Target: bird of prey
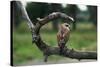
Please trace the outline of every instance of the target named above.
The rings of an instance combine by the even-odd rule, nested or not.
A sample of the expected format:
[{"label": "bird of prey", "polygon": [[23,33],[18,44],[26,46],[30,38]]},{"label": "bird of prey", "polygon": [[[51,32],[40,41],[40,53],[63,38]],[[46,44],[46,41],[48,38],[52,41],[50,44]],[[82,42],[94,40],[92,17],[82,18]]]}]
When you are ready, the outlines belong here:
[{"label": "bird of prey", "polygon": [[70,36],[70,25],[68,23],[64,23],[59,26],[59,30],[57,34],[57,37],[58,45],[60,49],[60,53],[62,53],[63,49],[64,49],[65,45],[68,41]]}]

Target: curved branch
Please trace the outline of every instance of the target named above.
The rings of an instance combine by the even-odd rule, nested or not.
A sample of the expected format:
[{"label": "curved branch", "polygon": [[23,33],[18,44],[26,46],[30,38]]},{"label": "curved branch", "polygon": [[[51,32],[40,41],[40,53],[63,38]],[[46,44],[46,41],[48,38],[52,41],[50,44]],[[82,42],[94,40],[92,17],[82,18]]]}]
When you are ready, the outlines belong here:
[{"label": "curved branch", "polygon": [[97,59],[97,53],[95,52],[79,52],[72,49],[64,48],[63,52],[64,53],[60,54],[60,49],[57,47],[53,47],[49,46],[45,43],[44,43],[39,34],[39,31],[41,27],[47,23],[49,23],[47,22],[53,19],[61,17],[62,18],[67,19],[70,17],[68,16],[63,13],[57,12],[55,12],[42,19],[39,19],[39,23],[38,21],[35,27],[35,33],[33,34],[37,35],[37,38],[34,39],[34,37],[32,38],[36,41],[34,41],[35,43],[38,47],[44,54],[45,56],[45,60],[43,61],[47,61],[47,56],[52,55],[58,55],[71,58],[78,59],[78,60],[85,59]]},{"label": "curved branch", "polygon": [[50,50],[51,54],[64,56],[65,57],[69,57],[69,58],[81,60],[82,59],[97,59],[97,53],[95,52],[79,52],[72,49],[65,48],[62,54],[59,53],[59,48],[55,47],[56,48],[51,48]]},{"label": "curved branch", "polygon": [[36,42],[35,42],[39,49],[43,52],[45,56],[56,55],[58,55],[71,58],[74,59],[79,59],[77,60],[86,59],[97,59],[97,53],[95,52],[82,52],[76,51],[72,49],[64,48],[63,53],[61,55],[60,50],[58,47],[53,47],[49,46],[40,39]]},{"label": "curved branch", "polygon": [[43,53],[45,57],[44,61],[47,61],[47,57],[51,55],[58,55],[71,58],[80,59],[78,60],[83,59],[97,59],[97,53],[95,52],[79,52],[72,49],[69,49],[65,47],[63,51],[61,52],[63,53],[60,53],[60,49],[57,47],[53,47],[49,46],[41,39],[40,32],[39,32],[41,27],[50,21],[56,19],[57,18],[61,18],[65,20],[65,22],[67,22],[68,23],[70,19],[70,21],[74,21],[73,18],[72,18],[69,16],[63,13],[59,12],[54,12],[43,18],[42,19],[38,18],[37,17],[38,22],[36,22],[36,25],[33,25],[33,24],[29,18],[25,9],[23,8],[25,7],[22,7],[21,3],[16,3],[18,4],[20,8],[23,13],[23,15],[28,22],[27,22],[29,26],[30,30],[31,28],[32,34],[32,40]]},{"label": "curved branch", "polygon": [[43,25],[52,20],[59,18],[61,18],[65,20],[65,22],[69,23],[70,22],[75,20],[71,17],[63,13],[59,12],[54,12],[52,13],[47,16],[41,19],[39,18],[36,19],[40,22],[39,23]]}]

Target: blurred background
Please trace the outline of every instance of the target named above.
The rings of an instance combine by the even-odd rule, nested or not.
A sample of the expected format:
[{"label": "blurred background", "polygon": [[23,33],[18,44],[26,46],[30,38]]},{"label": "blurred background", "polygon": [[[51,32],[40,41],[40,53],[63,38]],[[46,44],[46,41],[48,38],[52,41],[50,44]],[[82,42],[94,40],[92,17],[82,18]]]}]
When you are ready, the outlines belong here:
[{"label": "blurred background", "polygon": [[[42,18],[53,12],[62,12],[74,18],[75,19],[74,23],[71,24],[71,33],[70,38],[68,43],[67,43],[69,48],[72,48],[78,51],[97,51],[97,6],[83,5],[68,4],[50,3],[31,2],[23,2],[24,6],[25,7],[30,18],[34,24],[38,21],[35,19],[39,17]],[[27,64],[40,64],[44,63],[43,58],[44,58],[42,53],[37,47],[35,44],[32,44],[32,38],[31,33],[26,22],[23,18],[22,15],[21,11],[18,6],[17,6],[15,2],[12,2],[11,4],[11,8],[13,12],[13,31],[13,61],[14,65]],[[58,25],[62,23],[64,23],[61,19],[57,19],[52,21],[51,21],[47,24],[43,26],[40,33],[41,33],[41,36],[44,41],[51,46],[57,46],[57,39],[56,35],[58,31]],[[52,62],[52,63],[67,62],[79,62],[76,60],[72,59],[59,56],[50,56],[47,63]],[[87,59],[86,61],[88,61]]]}]

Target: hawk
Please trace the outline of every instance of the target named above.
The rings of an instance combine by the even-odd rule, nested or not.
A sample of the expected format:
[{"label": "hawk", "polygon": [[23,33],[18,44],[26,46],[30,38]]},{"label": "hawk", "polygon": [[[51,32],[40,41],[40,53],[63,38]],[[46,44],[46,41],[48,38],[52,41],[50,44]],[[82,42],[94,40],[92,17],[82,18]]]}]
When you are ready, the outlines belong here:
[{"label": "hawk", "polygon": [[62,53],[63,49],[64,49],[65,45],[68,41],[70,36],[70,25],[68,23],[64,23],[59,26],[59,30],[57,34],[57,37],[58,45],[60,49],[60,53]]}]

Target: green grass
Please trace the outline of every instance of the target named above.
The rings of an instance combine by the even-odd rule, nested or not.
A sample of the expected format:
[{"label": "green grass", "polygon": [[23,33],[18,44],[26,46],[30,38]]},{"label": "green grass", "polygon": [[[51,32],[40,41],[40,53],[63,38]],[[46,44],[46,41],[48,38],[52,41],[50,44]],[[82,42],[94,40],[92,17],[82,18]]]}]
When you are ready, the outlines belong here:
[{"label": "green grass", "polygon": [[[32,44],[32,40],[31,33],[22,32],[18,32],[18,30],[17,30],[13,32],[13,60],[15,65],[17,64],[21,64],[26,62],[28,61],[35,60],[33,61],[43,59],[43,55],[41,51],[39,50],[35,44]],[[96,51],[97,47],[97,36],[96,38],[97,34],[96,29],[95,30],[92,26],[92,24],[88,23],[90,24],[86,24],[78,23],[78,24],[77,28],[78,27],[76,31],[71,31],[71,35],[68,43],[68,47],[70,48],[74,48],[75,50],[84,51]],[[44,41],[48,44],[52,46],[57,46],[57,41],[56,34],[57,32],[50,29],[52,28],[49,28],[50,26],[48,28],[48,30],[44,30],[47,28],[43,28],[41,31],[41,36]],[[54,60],[56,61],[61,59],[64,57],[54,56],[50,56],[49,58],[50,60]]]},{"label": "green grass", "polygon": [[35,59],[39,59],[43,56],[42,55],[41,51],[37,48],[35,44],[32,44],[31,35],[32,34],[20,34],[16,33],[18,34],[14,33],[13,46],[13,53],[14,51],[13,55],[14,59],[14,64],[21,63],[24,61],[29,60]]}]

